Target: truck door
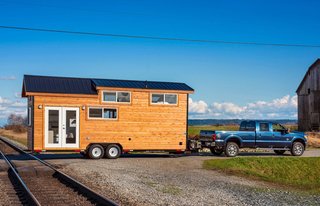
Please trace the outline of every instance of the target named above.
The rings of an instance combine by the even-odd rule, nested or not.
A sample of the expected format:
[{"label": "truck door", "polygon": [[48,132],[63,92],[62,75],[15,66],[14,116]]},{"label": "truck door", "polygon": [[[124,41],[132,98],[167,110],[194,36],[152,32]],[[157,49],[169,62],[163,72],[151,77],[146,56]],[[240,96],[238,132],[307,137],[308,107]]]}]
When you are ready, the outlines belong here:
[{"label": "truck door", "polygon": [[276,123],[272,123],[272,129],[274,137],[273,139],[274,143],[274,148],[280,148],[289,147],[291,143],[290,138],[288,138],[286,130],[282,125]]},{"label": "truck door", "polygon": [[256,146],[262,148],[268,148],[273,146],[272,144],[274,140],[273,132],[272,132],[270,123],[264,122],[260,122],[257,126],[256,135],[257,133],[256,140]]}]

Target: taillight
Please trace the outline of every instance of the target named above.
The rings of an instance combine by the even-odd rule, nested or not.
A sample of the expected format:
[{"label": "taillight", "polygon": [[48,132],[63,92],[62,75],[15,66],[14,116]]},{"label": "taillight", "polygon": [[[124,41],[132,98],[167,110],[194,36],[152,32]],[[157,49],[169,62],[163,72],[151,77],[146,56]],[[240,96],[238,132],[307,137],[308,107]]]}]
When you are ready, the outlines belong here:
[{"label": "taillight", "polygon": [[213,134],[212,136],[212,140],[215,141],[217,136],[215,135],[217,134]]}]

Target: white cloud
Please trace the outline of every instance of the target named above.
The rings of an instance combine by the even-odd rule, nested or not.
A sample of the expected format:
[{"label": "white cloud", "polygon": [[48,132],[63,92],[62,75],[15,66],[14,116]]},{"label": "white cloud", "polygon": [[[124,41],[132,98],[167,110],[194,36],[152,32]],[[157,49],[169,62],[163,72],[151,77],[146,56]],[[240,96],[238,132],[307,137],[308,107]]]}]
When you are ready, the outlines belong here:
[{"label": "white cloud", "polygon": [[26,100],[16,100],[14,101],[0,96],[0,123],[6,122],[7,117],[11,114],[13,114],[25,116],[27,115],[27,104]]},{"label": "white cloud", "polygon": [[14,76],[0,76],[0,80],[16,80],[16,77]]},{"label": "white cloud", "polygon": [[233,118],[240,119],[297,119],[297,96],[284,95],[286,96],[269,101],[258,101],[254,102],[241,106],[231,102],[226,102],[218,103],[220,102],[215,102],[209,105],[203,101],[195,101],[190,98],[189,101],[190,114],[190,118],[210,118],[233,119]]}]

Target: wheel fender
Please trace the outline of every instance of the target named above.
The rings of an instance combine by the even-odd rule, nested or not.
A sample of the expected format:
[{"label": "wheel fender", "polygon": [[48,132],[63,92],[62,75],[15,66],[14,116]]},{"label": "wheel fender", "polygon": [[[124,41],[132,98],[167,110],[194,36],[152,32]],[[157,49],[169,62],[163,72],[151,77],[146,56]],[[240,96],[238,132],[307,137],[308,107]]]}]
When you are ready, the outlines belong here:
[{"label": "wheel fender", "polygon": [[236,135],[229,135],[225,140],[225,145],[226,145],[228,141],[237,141],[235,142],[239,143],[240,148],[242,145],[242,141],[241,137],[240,137]]}]

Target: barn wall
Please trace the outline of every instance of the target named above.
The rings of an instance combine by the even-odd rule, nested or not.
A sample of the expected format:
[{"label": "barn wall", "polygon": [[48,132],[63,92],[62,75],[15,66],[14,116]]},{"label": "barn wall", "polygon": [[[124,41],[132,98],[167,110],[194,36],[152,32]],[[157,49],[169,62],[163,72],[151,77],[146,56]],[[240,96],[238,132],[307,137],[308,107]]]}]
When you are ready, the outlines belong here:
[{"label": "barn wall", "polygon": [[[76,97],[67,95],[61,96],[35,96],[35,107],[42,104],[42,109],[35,108],[34,133],[34,150],[45,149],[44,146],[44,108],[48,106],[80,107],[80,149],[86,149],[87,145],[94,142],[105,142],[120,143],[124,149],[135,150],[174,150],[179,149],[183,150],[186,148],[187,104],[187,93],[181,93],[181,91],[156,91],[154,92],[169,93],[178,93],[178,105],[150,105],[150,91],[126,89],[122,91],[131,91],[131,104],[115,103],[102,103],[101,98],[101,90],[97,96],[91,97],[83,97],[80,95]],[[88,106],[105,106],[114,108],[118,108],[118,120],[96,120],[88,119]],[[113,88],[103,88],[110,90],[116,90]],[[81,109],[85,105],[85,110]],[[66,149],[64,148],[55,148],[58,149]],[[183,144],[179,145],[180,141]]]},{"label": "barn wall", "polygon": [[298,118],[299,130],[303,131],[318,130],[320,129],[320,65],[319,63],[312,66],[307,73],[302,83],[297,92],[298,96]]}]

